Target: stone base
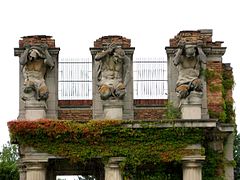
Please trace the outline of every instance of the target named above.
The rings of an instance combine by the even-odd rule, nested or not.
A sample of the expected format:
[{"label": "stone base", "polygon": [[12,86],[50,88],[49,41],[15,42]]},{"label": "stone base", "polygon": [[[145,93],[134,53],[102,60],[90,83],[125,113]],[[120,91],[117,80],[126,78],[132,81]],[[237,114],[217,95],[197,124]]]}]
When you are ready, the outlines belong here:
[{"label": "stone base", "polygon": [[183,99],[181,99],[180,103],[180,107],[182,115],[182,119],[201,119],[202,117],[202,93],[200,92],[191,92],[191,93],[187,98]]},{"label": "stone base", "polygon": [[45,101],[26,101],[25,104],[25,119],[30,120],[37,119],[46,118],[46,109],[47,109]]},{"label": "stone base", "polygon": [[182,120],[183,119],[201,119],[201,105],[181,105]]},{"label": "stone base", "polygon": [[104,119],[119,119],[119,120],[123,119],[123,106],[121,101],[119,100],[107,100],[109,101],[105,101],[103,105],[104,117]]}]

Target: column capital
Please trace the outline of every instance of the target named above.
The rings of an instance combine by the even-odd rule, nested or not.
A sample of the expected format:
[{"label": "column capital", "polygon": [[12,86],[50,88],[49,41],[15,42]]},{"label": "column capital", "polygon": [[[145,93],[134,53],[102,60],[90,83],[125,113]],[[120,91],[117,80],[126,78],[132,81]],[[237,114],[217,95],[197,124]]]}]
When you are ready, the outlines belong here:
[{"label": "column capital", "polygon": [[194,161],[183,161],[183,167],[190,168],[198,168],[202,167],[202,162],[204,161],[198,161],[192,160]]},{"label": "column capital", "polygon": [[123,157],[113,157],[109,158],[109,160],[107,164],[106,163],[105,167],[112,168],[119,168],[119,163],[123,161],[125,158]]},{"label": "column capital", "polygon": [[26,162],[24,163],[26,167],[26,169],[27,171],[32,170],[45,170],[48,163],[46,162]]}]

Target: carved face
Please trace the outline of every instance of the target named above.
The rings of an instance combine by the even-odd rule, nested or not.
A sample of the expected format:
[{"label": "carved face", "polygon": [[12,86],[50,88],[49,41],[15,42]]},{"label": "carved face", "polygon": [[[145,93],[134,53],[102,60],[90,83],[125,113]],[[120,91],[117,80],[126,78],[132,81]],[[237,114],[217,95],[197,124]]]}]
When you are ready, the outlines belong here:
[{"label": "carved face", "polygon": [[186,45],[185,48],[186,57],[190,58],[188,57],[194,57],[196,53],[196,51],[195,46],[191,45]]},{"label": "carved face", "polygon": [[124,58],[125,54],[124,50],[120,48],[116,48],[114,52],[114,55],[120,58]]},{"label": "carved face", "polygon": [[30,61],[37,59],[39,57],[43,58],[42,57],[42,54],[36,49],[30,49],[29,52],[28,57]]}]

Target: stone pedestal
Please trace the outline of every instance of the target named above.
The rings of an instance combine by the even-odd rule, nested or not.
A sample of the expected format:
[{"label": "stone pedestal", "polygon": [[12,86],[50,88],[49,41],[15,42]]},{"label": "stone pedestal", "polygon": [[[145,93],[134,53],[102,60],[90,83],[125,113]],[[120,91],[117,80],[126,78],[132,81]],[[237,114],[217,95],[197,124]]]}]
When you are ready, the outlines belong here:
[{"label": "stone pedestal", "polygon": [[46,118],[46,103],[43,101],[36,101],[32,100],[34,101],[26,101],[25,104],[25,119],[30,120],[37,119]]},{"label": "stone pedestal", "polygon": [[32,162],[34,163],[26,163],[26,180],[46,180],[46,164],[44,163]]},{"label": "stone pedestal", "polygon": [[105,180],[122,180],[123,178],[121,174],[119,164],[124,158],[122,157],[112,157],[111,159],[110,157],[108,164],[105,165]]},{"label": "stone pedestal", "polygon": [[119,120],[123,119],[123,105],[121,101],[117,100],[106,100],[105,102],[104,100],[103,107],[104,115],[104,119],[119,119]]},{"label": "stone pedestal", "polygon": [[183,164],[183,180],[202,180],[202,166],[200,162],[196,161],[184,161]]},{"label": "stone pedestal", "polygon": [[182,115],[182,119],[201,119],[202,115],[202,93],[198,92],[191,92],[191,93],[187,98],[183,99],[181,99],[180,103],[180,107]]}]

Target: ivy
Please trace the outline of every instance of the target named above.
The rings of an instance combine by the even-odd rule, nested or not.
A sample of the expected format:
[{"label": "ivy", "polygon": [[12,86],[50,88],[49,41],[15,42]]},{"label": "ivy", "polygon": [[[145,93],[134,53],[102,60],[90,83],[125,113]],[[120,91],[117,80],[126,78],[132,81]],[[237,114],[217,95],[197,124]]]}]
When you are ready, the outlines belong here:
[{"label": "ivy", "polygon": [[8,125],[11,136],[11,140],[22,145],[31,146],[41,152],[46,152],[53,155],[67,158],[72,162],[86,162],[92,158],[99,157],[106,160],[110,157],[125,157],[125,160],[123,161],[121,166],[127,177],[129,174],[134,175],[140,169],[149,165],[155,165],[163,163],[169,163],[174,161],[178,162],[184,156],[202,152],[195,152],[191,150],[185,149],[188,145],[202,143],[204,136],[202,130],[197,128],[154,128],[154,122],[151,122],[151,125],[147,126],[147,122],[140,123],[141,127],[139,128],[129,128],[128,125],[134,123],[130,121],[114,120],[92,120],[86,123],[81,123],[74,121],[61,121],[57,120],[39,119],[41,120],[32,121],[18,120],[9,122]]},{"label": "ivy", "polygon": [[170,120],[177,119],[181,118],[181,110],[180,112],[179,108],[174,107],[172,102],[168,102],[166,105],[167,109],[165,114],[166,118],[166,119]]},{"label": "ivy", "polygon": [[[230,91],[233,89],[234,85],[234,81],[232,73],[232,71],[227,70],[223,70],[222,73],[218,73],[214,72],[215,71],[211,69],[207,69],[203,71],[203,73],[206,79],[209,83],[209,88],[210,92],[222,92],[223,103],[222,106],[222,111],[220,112],[216,112],[209,109],[209,112],[210,118],[218,118],[220,122],[227,123],[235,123],[235,112],[233,106],[233,101],[230,96],[228,96],[229,91]],[[212,80],[217,78],[222,80],[222,84],[215,84],[209,82]]]},{"label": "ivy", "polygon": [[224,170],[223,154],[224,153],[215,151],[209,147],[206,147],[205,150],[206,159],[203,163],[203,179],[206,180],[224,180],[224,175],[223,168]]}]

